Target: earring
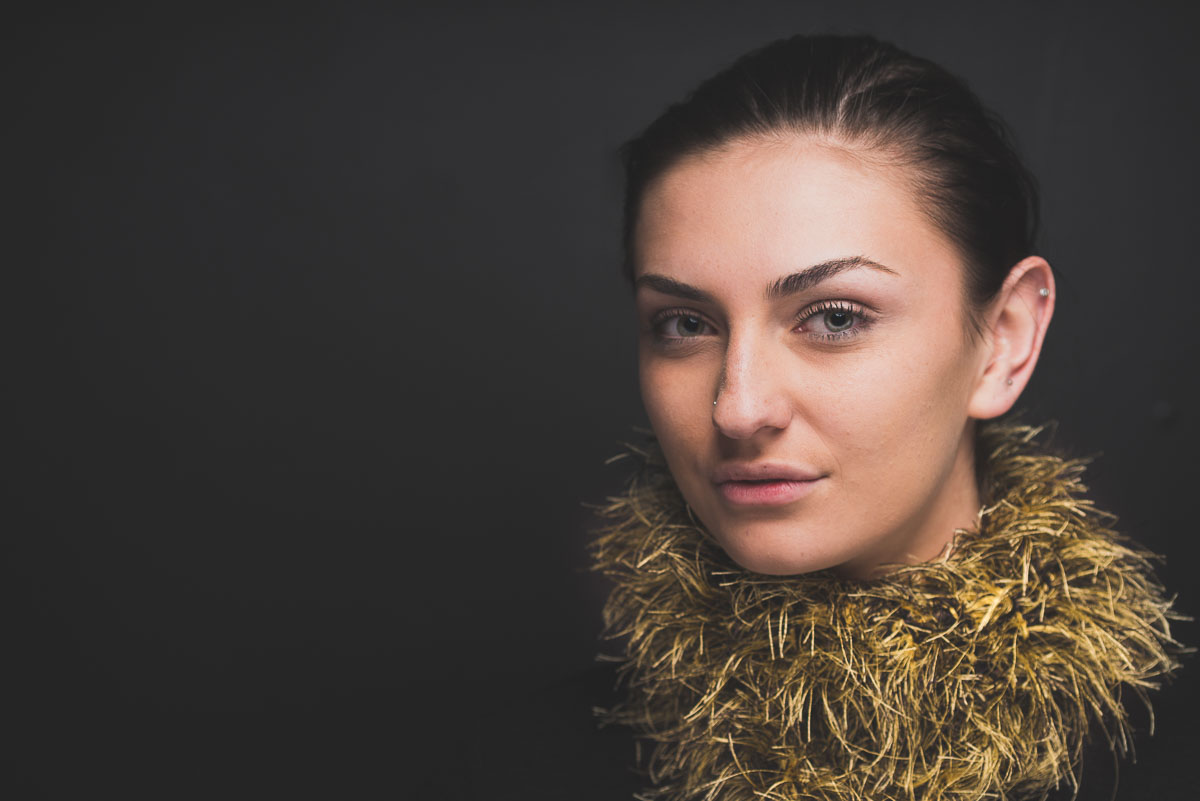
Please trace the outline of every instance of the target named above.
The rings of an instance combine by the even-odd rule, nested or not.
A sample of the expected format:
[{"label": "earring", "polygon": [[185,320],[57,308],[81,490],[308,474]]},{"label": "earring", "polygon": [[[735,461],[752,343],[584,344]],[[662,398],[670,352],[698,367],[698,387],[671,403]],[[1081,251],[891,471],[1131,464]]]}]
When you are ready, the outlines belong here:
[{"label": "earring", "polygon": [[718,401],[714,399],[713,404],[714,407],[718,405]]},{"label": "earring", "polygon": [[1013,384],[1013,380],[1011,377],[1006,379],[1005,383],[1010,386]]},{"label": "earring", "polygon": [[1049,288],[1044,287],[1039,290],[1039,295],[1044,298],[1049,297],[1050,292]]}]

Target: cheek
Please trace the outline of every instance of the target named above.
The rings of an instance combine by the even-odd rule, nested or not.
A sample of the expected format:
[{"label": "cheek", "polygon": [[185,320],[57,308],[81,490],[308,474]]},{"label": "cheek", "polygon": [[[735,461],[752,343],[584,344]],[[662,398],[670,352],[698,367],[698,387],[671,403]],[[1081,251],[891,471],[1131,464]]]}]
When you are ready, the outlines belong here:
[{"label": "cheek", "polygon": [[821,402],[811,407],[813,417],[824,419],[824,433],[838,444],[832,449],[848,459],[864,459],[896,465],[924,459],[942,450],[959,436],[966,420],[973,365],[966,350],[959,345],[959,331],[942,332],[936,337],[927,336],[919,327],[903,336],[889,338],[887,347],[866,351],[852,362],[848,361],[822,385]]},{"label": "cheek", "polygon": [[715,384],[715,375],[701,359],[683,359],[675,361],[658,358],[641,357],[639,361],[639,380],[643,404],[654,431],[665,447],[682,440],[694,440],[712,427],[711,418],[711,405]]}]

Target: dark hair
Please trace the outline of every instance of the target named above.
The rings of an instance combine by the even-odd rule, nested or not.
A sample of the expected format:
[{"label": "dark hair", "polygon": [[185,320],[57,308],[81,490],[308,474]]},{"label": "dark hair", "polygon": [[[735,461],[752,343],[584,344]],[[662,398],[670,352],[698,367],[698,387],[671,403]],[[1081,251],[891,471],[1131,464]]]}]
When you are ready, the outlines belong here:
[{"label": "dark hair", "polygon": [[965,84],[938,65],[868,36],[794,36],[755,50],[700,85],[684,101],[671,106],[621,151],[626,173],[624,220],[625,275],[633,280],[633,241],[642,196],[650,183],[687,156],[710,151],[738,138],[796,133],[826,137],[911,169],[925,212],[959,249],[965,264],[968,301],[978,310],[997,294],[1011,266],[1032,253],[1038,225],[1037,183],[1019,160],[1004,124],[985,108]]}]

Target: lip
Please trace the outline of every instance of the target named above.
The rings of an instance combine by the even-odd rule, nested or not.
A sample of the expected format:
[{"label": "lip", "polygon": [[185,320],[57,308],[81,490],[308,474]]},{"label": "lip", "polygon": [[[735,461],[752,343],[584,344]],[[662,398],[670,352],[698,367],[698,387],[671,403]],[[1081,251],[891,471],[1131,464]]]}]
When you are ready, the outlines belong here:
[{"label": "lip", "polygon": [[788,464],[763,462],[765,463],[730,463],[722,466],[713,474],[713,481],[722,497],[732,505],[745,506],[777,506],[792,503],[808,495],[824,476],[815,470]]},{"label": "lip", "polygon": [[719,484],[730,482],[765,481],[770,480],[795,481],[799,482],[816,480],[824,476],[821,472],[806,467],[774,462],[729,462],[720,466],[713,474],[713,482]]},{"label": "lip", "polygon": [[777,506],[789,504],[809,494],[821,479],[815,479],[804,481],[778,480],[756,482],[744,481],[729,481],[717,485],[717,489],[725,500],[731,504],[741,506]]}]

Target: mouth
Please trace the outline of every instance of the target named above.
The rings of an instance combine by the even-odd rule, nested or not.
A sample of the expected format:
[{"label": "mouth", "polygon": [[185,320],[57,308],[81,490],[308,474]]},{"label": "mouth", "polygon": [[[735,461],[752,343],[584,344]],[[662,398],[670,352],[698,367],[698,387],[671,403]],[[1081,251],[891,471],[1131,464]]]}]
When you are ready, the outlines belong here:
[{"label": "mouth", "polygon": [[783,478],[771,478],[755,480],[728,480],[716,484],[718,491],[727,502],[736,506],[778,506],[792,503],[808,495],[823,478],[817,478],[802,480]]}]

